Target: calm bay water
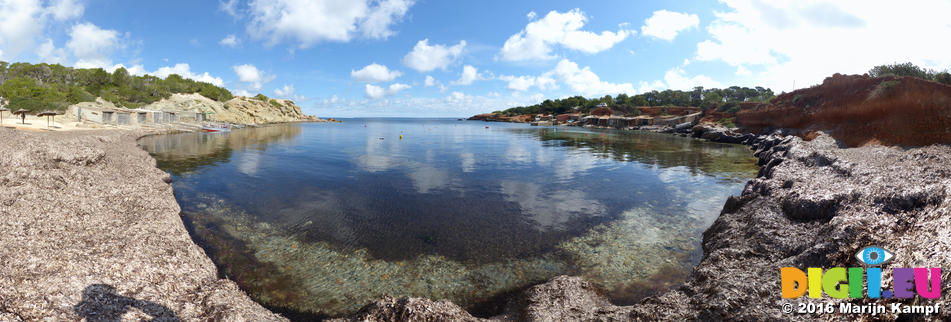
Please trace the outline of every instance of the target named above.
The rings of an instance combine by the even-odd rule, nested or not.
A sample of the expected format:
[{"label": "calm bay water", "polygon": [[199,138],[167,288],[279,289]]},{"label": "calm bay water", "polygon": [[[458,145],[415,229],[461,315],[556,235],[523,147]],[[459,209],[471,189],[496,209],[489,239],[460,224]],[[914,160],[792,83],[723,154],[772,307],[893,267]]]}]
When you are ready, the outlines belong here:
[{"label": "calm bay water", "polygon": [[624,304],[681,282],[698,259],[700,235],[715,219],[728,196],[737,194],[758,169],[748,147],[712,143],[670,135],[571,128],[544,128],[517,124],[428,119],[354,119],[339,123],[290,124],[236,130],[228,134],[187,133],[143,138],[139,143],[158,160],[158,166],[172,174],[175,193],[195,237],[227,276],[239,283],[254,299],[272,306],[329,315],[350,313],[384,294],[449,299],[479,314],[492,314],[497,296],[562,274],[581,275],[605,291],[616,304]]}]

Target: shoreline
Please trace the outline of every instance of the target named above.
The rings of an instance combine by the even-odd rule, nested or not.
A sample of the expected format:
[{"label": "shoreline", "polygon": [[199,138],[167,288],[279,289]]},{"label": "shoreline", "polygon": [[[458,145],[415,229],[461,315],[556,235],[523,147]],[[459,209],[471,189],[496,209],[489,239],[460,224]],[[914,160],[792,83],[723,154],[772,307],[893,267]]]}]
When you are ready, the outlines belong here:
[{"label": "shoreline", "polygon": [[55,132],[30,132],[0,128],[0,153],[5,156],[0,162],[0,200],[4,206],[0,211],[0,226],[6,234],[0,242],[0,256],[5,264],[0,276],[0,320],[36,320],[43,319],[76,320],[83,318],[130,318],[134,319],[175,318],[182,320],[210,319],[279,321],[285,320],[251,300],[234,282],[218,278],[216,266],[186,231],[166,173],[156,168],[154,159],[138,146],[137,138],[158,132],[112,130]]},{"label": "shoreline", "polygon": [[[946,229],[933,224],[926,231],[898,236],[878,234],[874,227],[861,227],[877,220],[903,220],[899,215],[914,213],[933,221],[950,207],[941,186],[951,186],[946,174],[951,169],[951,146],[937,145],[908,149],[878,146],[840,149],[832,138],[821,134],[809,142],[793,136],[731,135],[715,128],[693,129],[692,135],[710,140],[742,141],[755,148],[761,172],[747,183],[742,195],[728,198],[720,215],[702,237],[703,258],[684,284],[630,306],[614,306],[581,277],[561,276],[517,292],[498,302],[505,312],[488,320],[663,319],[789,319],[778,310],[778,266],[853,266],[852,252],[872,241],[896,250],[920,250],[915,240]],[[111,228],[149,226],[135,238],[122,240],[115,236],[92,236],[139,250],[135,253],[109,254],[109,247],[73,259],[77,249],[54,258],[61,270],[27,274],[18,265],[35,262],[34,251],[37,240],[3,239],[2,255],[9,267],[0,276],[0,305],[0,319],[33,319],[44,318],[77,319],[87,307],[89,294],[101,294],[112,285],[112,303],[96,303],[100,309],[113,310],[126,298],[157,304],[181,319],[203,318],[285,320],[249,298],[233,281],[219,278],[218,269],[186,229],[167,174],[155,167],[155,160],[137,144],[139,138],[168,132],[111,130],[64,132],[26,132],[0,128],[0,136],[7,142],[18,142],[26,152],[4,151],[16,164],[0,164],[0,199],[8,209],[25,209],[22,201],[11,198],[10,182],[39,179],[50,187],[35,187],[28,199],[50,199],[80,186],[133,185],[142,188],[111,197],[126,203],[118,212],[115,205],[89,204],[71,210],[83,211],[83,221],[96,220],[112,224]],[[422,319],[483,320],[450,302],[425,299],[385,297],[364,307],[360,312],[337,320],[411,320]],[[121,263],[117,271],[62,270],[99,261]],[[5,220],[0,226],[17,238],[25,225],[23,218],[11,225],[10,211],[0,211]],[[68,242],[73,235],[61,234],[57,240],[39,240],[39,244],[65,244],[50,255],[90,242]],[[927,194],[926,203],[905,202],[918,197],[882,189],[897,186]],[[144,248],[136,245],[137,241],[164,238],[157,231],[171,232],[177,243],[154,243]],[[907,267],[920,267],[922,258],[906,256],[895,263]],[[122,177],[104,181],[103,172],[126,172],[135,176]],[[135,209],[146,209],[162,221],[141,223],[155,218],[135,215]],[[178,264],[171,266],[167,255],[149,256],[171,249]],[[172,267],[164,278],[155,279],[156,267]],[[58,210],[52,218],[66,217],[66,223],[73,224],[69,211]],[[951,241],[936,239],[932,249],[951,247]],[[9,283],[24,276],[38,280],[27,284]],[[930,268],[951,262],[951,258],[939,257]],[[828,233],[838,236],[831,244],[819,236]],[[136,318],[157,317],[141,310],[134,312]],[[931,160],[924,174],[917,159]],[[841,189],[862,190],[851,195],[839,193]],[[32,167],[48,174],[16,170]],[[821,303],[812,299],[798,299],[794,302]],[[873,210],[872,216],[850,209]],[[841,234],[858,230],[856,237]],[[50,283],[54,280],[84,282]],[[947,318],[950,313],[942,312],[937,316]],[[178,259],[179,252],[191,259]],[[58,222],[45,217],[40,222]],[[130,220],[125,226],[115,220]],[[917,225],[928,225],[919,217]],[[38,238],[35,231],[25,237]],[[35,218],[43,214],[25,213]],[[914,186],[923,182],[926,189]]]}]

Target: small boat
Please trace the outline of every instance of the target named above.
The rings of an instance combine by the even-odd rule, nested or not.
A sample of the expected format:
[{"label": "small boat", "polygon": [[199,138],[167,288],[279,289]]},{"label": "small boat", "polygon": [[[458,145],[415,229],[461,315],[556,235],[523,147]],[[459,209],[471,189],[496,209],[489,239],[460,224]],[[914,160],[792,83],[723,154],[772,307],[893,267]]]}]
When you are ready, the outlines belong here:
[{"label": "small boat", "polygon": [[205,125],[201,127],[202,131],[207,132],[215,132],[217,133],[230,132],[231,130],[229,126],[225,124],[226,125]]}]

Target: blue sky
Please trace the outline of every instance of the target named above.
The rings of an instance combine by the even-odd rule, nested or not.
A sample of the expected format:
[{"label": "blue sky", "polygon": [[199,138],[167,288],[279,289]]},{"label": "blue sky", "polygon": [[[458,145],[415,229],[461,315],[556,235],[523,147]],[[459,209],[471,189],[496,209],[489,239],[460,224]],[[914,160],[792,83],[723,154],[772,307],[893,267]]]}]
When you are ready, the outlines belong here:
[{"label": "blue sky", "polygon": [[943,15],[951,11],[949,1],[920,1],[899,7],[887,1],[763,1],[753,0],[695,1],[551,1],[303,0],[151,1],[0,0],[0,59],[8,61],[50,62],[79,67],[101,67],[111,71],[120,65],[137,74],[165,75],[172,73],[219,84],[238,94],[257,94],[294,99],[307,113],[322,116],[463,116],[574,95],[599,96],[698,86],[768,86],[779,92],[815,84],[835,72],[860,74],[877,64],[908,61],[933,69],[946,69],[951,63],[947,41],[936,41],[936,35],[951,35],[951,26]]}]

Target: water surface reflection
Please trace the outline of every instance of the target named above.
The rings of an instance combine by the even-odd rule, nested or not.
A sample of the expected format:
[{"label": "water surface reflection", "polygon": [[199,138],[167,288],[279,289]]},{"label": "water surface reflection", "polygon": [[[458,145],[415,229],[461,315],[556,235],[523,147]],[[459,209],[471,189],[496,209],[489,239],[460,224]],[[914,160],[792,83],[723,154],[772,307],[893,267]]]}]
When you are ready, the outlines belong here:
[{"label": "water surface reflection", "polygon": [[682,279],[658,280],[658,274],[680,276],[695,262],[700,232],[711,224],[728,195],[739,193],[744,181],[758,170],[748,148],[664,135],[578,129],[538,128],[515,124],[490,124],[444,120],[358,119],[339,124],[294,124],[239,130],[223,135],[192,133],[143,138],[140,143],[157,158],[159,166],[173,174],[176,197],[197,236],[219,266],[259,301],[298,310],[337,315],[351,312],[384,294],[444,298],[472,308],[497,295],[563,274],[581,274],[606,291],[619,304],[644,295],[642,290],[665,287]]}]

